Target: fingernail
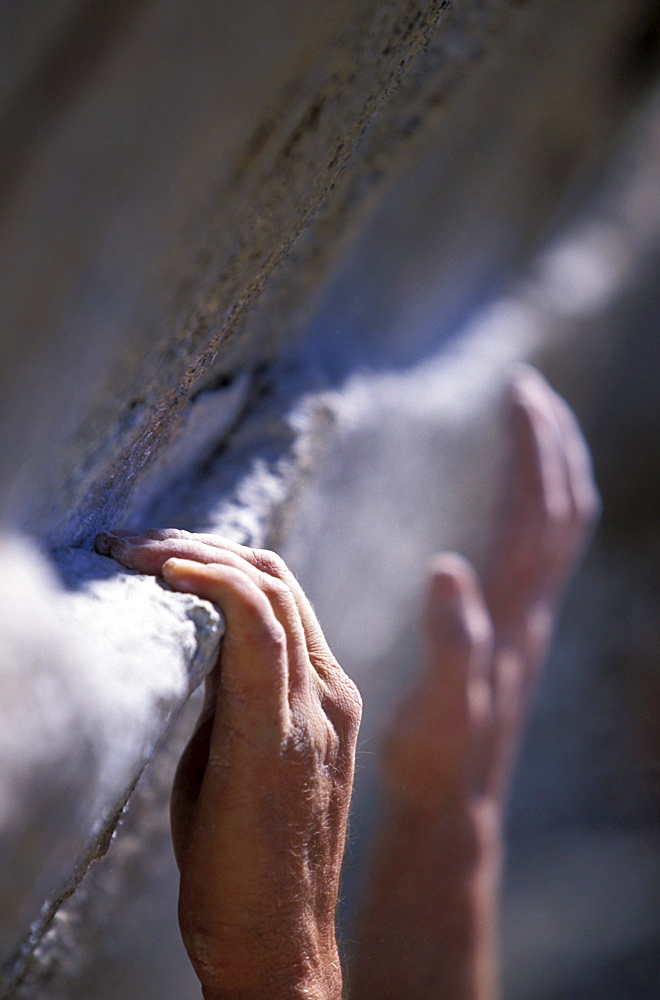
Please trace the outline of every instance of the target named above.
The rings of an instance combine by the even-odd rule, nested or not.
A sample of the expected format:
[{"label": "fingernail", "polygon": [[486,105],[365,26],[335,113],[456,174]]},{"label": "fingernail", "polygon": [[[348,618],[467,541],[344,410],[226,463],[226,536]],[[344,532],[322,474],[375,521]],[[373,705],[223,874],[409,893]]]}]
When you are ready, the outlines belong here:
[{"label": "fingernail", "polygon": [[193,560],[177,557],[169,557],[162,566],[163,570],[172,571],[190,570],[194,571],[203,565]]},{"label": "fingernail", "polygon": [[103,555],[110,555],[113,545],[118,541],[122,539],[122,536],[117,533],[110,531],[103,531],[98,534],[94,540],[94,548],[97,553]]},{"label": "fingernail", "polygon": [[103,555],[111,555],[114,548],[120,544],[124,546],[142,545],[151,540],[134,532],[107,531],[99,533],[94,540],[94,548],[97,553]]},{"label": "fingernail", "polygon": [[163,565],[161,569],[161,575],[169,582],[169,577],[183,577],[185,580],[186,574],[194,573],[199,568],[199,564],[189,560],[174,557],[170,557]]}]

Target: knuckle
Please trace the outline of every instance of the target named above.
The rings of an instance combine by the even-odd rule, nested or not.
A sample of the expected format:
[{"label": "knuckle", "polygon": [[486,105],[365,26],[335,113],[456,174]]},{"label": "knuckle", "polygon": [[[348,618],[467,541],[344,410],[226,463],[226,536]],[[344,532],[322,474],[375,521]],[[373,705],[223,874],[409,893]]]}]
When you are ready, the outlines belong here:
[{"label": "knuckle", "polygon": [[260,588],[263,592],[273,607],[278,608],[288,618],[296,614],[296,607],[293,595],[287,584],[280,580],[267,574],[262,574],[260,581]]},{"label": "knuckle", "polygon": [[356,685],[343,671],[339,670],[330,689],[331,692],[328,707],[332,714],[333,719],[342,729],[350,732],[357,731],[361,720],[363,703],[361,695]]},{"label": "knuckle", "polygon": [[311,706],[307,705],[304,710],[298,709],[293,711],[294,723],[290,731],[286,748],[288,756],[305,762],[312,767],[316,768],[320,761],[325,759],[328,754],[328,748],[333,736],[331,723],[323,711],[318,705]]},{"label": "knuckle", "polygon": [[253,549],[255,560],[259,569],[273,577],[280,580],[284,580],[288,577],[290,572],[284,560],[276,553],[270,550],[264,549]]},{"label": "knuckle", "polygon": [[356,684],[344,674],[344,678],[345,698],[347,710],[351,716],[359,721],[361,717],[363,706],[362,696]]},{"label": "knuckle", "polygon": [[316,721],[313,727],[313,738],[317,747],[322,753],[325,764],[335,759],[339,750],[340,740],[339,736],[331,721],[325,713],[320,712]]},{"label": "knuckle", "polygon": [[174,528],[163,528],[159,529],[150,529],[143,532],[144,536],[153,540],[158,540],[177,539],[186,535],[182,530]]},{"label": "knuckle", "polygon": [[261,590],[271,599],[281,603],[291,599],[291,593],[288,586],[281,580],[263,572],[260,580]]}]

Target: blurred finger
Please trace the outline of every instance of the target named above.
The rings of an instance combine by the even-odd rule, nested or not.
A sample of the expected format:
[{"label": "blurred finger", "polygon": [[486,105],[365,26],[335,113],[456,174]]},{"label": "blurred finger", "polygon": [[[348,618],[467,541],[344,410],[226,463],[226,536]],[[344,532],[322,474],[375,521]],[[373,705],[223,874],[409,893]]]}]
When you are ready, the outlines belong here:
[{"label": "blurred finger", "polygon": [[556,555],[571,518],[571,501],[568,488],[566,464],[549,387],[531,368],[516,378],[510,390],[511,456],[507,473],[503,503],[495,523],[484,579],[488,601],[493,617],[501,623],[524,614],[527,608],[541,597],[553,578]]},{"label": "blurred finger", "polygon": [[488,661],[490,645],[490,623],[476,576],[470,565],[461,556],[445,553],[432,560],[427,587],[423,625],[425,653],[423,674],[412,693],[395,711],[383,744],[383,766],[390,790],[401,799],[431,808],[444,808],[451,797],[462,801],[471,780],[475,755],[479,753],[490,700]]},{"label": "blurred finger", "polygon": [[477,576],[469,562],[459,555],[452,553],[443,553],[434,558],[430,568],[424,617],[425,666],[428,682],[442,690],[442,702],[449,714],[464,714],[468,711],[467,692],[469,683],[485,676],[491,641],[491,625]]},{"label": "blurred finger", "polygon": [[592,461],[586,441],[574,414],[566,402],[554,392],[552,402],[560,435],[565,462],[568,487],[571,502],[573,535],[575,540],[574,549],[579,548],[589,528],[595,520],[600,510],[600,500],[594,477]]}]

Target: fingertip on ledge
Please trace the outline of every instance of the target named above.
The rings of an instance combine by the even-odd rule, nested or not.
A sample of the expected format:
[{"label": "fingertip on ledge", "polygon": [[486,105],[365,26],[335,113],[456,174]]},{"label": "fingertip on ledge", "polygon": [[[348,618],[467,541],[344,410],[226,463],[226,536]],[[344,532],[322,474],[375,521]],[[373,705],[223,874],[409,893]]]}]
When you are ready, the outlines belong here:
[{"label": "fingertip on ledge", "polygon": [[113,547],[116,543],[138,536],[138,532],[125,529],[115,528],[114,527],[110,530],[105,530],[98,533],[94,540],[93,546],[98,555],[111,556]]}]

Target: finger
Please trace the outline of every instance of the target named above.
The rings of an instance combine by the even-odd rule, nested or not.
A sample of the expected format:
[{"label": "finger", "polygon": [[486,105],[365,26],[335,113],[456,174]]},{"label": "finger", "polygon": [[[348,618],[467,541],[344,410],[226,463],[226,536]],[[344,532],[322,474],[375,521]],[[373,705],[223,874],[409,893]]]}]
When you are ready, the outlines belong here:
[{"label": "finger", "polygon": [[563,528],[570,519],[571,502],[568,489],[565,457],[554,412],[553,399],[554,395],[545,381],[531,369],[515,381],[511,391],[512,417],[514,445],[509,479],[516,520],[520,524],[519,545],[521,559],[531,564],[534,556],[543,567],[558,528]]},{"label": "finger", "polygon": [[454,796],[462,801],[472,782],[475,757],[479,754],[490,700],[487,664],[490,642],[490,625],[477,579],[470,565],[461,556],[445,553],[432,560],[427,586],[423,617],[424,661],[423,673],[412,693],[397,707],[383,740],[381,761],[390,792],[403,800],[428,808],[445,807]]},{"label": "finger", "polygon": [[94,545],[95,549],[98,554],[107,556],[111,555],[111,549],[114,542],[127,537],[134,537],[139,535],[139,532],[125,529],[113,528],[112,531],[107,531],[99,533],[94,540]]},{"label": "finger", "polygon": [[543,414],[546,425],[547,445],[541,459],[548,469],[553,468],[554,497],[549,494],[546,503],[546,524],[541,543],[538,580],[541,590],[550,601],[556,601],[564,586],[585,538],[589,526],[593,521],[600,505],[594,482],[589,452],[576,418],[564,400],[536,373],[531,370],[523,378],[524,390],[531,405]]},{"label": "finger", "polygon": [[[288,586],[284,581],[262,571],[251,561],[232,547],[223,547],[212,545],[205,539],[213,536],[190,535],[171,529],[149,532],[142,536],[115,539],[112,548],[113,556],[128,567],[143,573],[161,574],[164,564],[171,558],[190,560],[203,564],[214,564],[231,566],[247,574],[269,599],[278,620],[286,631],[290,670],[289,675],[291,695],[307,694],[309,679],[309,658],[305,634],[296,600]],[[252,551],[242,546],[244,552]]]},{"label": "finger", "polygon": [[[222,640],[218,700],[222,700],[224,720],[229,720],[230,727],[251,746],[264,747],[280,741],[290,730],[286,634],[267,597],[244,572],[234,567],[215,564],[205,565],[187,560],[171,559],[162,566],[163,577],[173,589],[193,593],[219,605],[226,619],[226,630]],[[213,756],[216,728],[214,723],[209,755]],[[215,746],[219,754],[224,752],[223,746]]]},{"label": "finger", "polygon": [[251,551],[245,547],[212,545],[208,540],[211,535],[190,535],[173,528],[168,528],[128,537],[120,536],[116,538],[105,532],[98,536],[97,547],[104,548],[111,546],[113,557],[127,567],[141,573],[160,574],[165,563],[170,559],[185,559],[204,564],[214,563],[227,566],[233,566],[247,574],[268,597],[280,622],[292,631],[291,639],[295,638],[298,645],[304,636],[295,599],[289,590],[280,580],[258,569],[253,560],[248,560],[244,553]]},{"label": "finger", "polygon": [[573,530],[575,541],[574,549],[577,549],[600,512],[601,503],[593,472],[593,467],[588,446],[574,413],[565,401],[557,393],[552,393],[552,404],[559,432],[566,465],[566,475],[571,502]]},{"label": "finger", "polygon": [[452,553],[444,553],[434,558],[430,568],[423,625],[425,653],[425,670],[428,682],[437,693],[445,711],[453,716],[469,714],[468,689],[473,681],[477,685],[485,678],[491,643],[491,624],[477,577],[471,565],[462,556]]},{"label": "finger", "polygon": [[309,655],[313,663],[321,675],[338,668],[312,606],[298,581],[285,562],[278,554],[266,549],[255,549],[238,544],[219,536],[201,534],[195,537],[203,539],[210,545],[239,554],[259,570],[284,582],[289,588],[297,605],[305,636]]},{"label": "finger", "polygon": [[169,557],[190,558],[205,563],[217,561],[205,546],[215,551],[230,552],[241,557],[257,569],[286,584],[294,598],[302,625],[309,657],[320,675],[325,676],[333,671],[337,666],[312,607],[297,579],[278,555],[267,550],[249,548],[222,537],[204,533],[194,534],[178,529],[159,529],[145,532],[141,537],[132,539],[116,538],[109,533],[102,533],[96,540],[97,551],[112,556],[128,568],[147,573],[160,573],[163,562]]},{"label": "finger", "polygon": [[165,562],[170,558],[181,558],[203,563],[214,562],[217,549],[212,548],[197,536],[179,533],[174,529],[166,529],[162,531],[145,532],[141,534],[126,536],[108,532],[101,533],[95,540],[95,548],[102,554],[110,555],[129,569],[146,574],[159,575]]},{"label": "finger", "polygon": [[571,514],[571,502],[568,490],[566,465],[549,387],[532,369],[526,370],[513,382],[510,392],[510,418],[512,445],[503,501],[493,529],[493,538],[484,576],[486,592],[493,616],[500,621],[519,616],[545,592],[552,578],[558,546],[563,540]]},{"label": "finger", "polygon": [[492,741],[489,754],[489,764],[484,771],[484,791],[489,791],[502,801],[511,771],[513,761],[520,739],[528,702],[527,693],[529,691],[527,663],[516,646],[509,646],[495,651],[493,670],[494,708],[494,723],[492,729]]},{"label": "finger", "polygon": [[457,554],[445,553],[437,557],[432,564],[428,588],[425,623],[426,669],[428,678],[437,677],[437,697],[444,705],[445,728],[463,730],[463,752],[466,777],[471,785],[480,785],[487,761],[493,726],[493,695],[490,671],[493,636],[492,624],[477,576],[469,562]]},{"label": "finger", "polygon": [[599,506],[598,494],[594,483],[589,452],[575,416],[563,399],[548,387],[547,402],[557,433],[558,451],[562,464],[566,502],[566,514],[562,521],[557,522],[552,545],[548,548],[547,565],[545,577],[545,592],[549,606],[556,605],[565,587],[587,537],[588,529],[594,520]]},{"label": "finger", "polygon": [[255,565],[231,550],[208,546],[208,550],[213,556],[213,564],[231,566],[244,572],[266,596],[270,602],[276,617],[286,632],[289,679],[289,693],[292,698],[309,695],[310,664],[305,635],[297,604],[288,586],[284,582],[257,569]]},{"label": "finger", "polygon": [[[188,538],[197,545],[209,546],[202,556],[206,561],[213,552],[213,560],[239,560],[241,567],[252,574],[253,578],[270,598],[277,616],[287,631],[289,659],[290,690],[292,698],[301,697],[306,703],[306,711],[311,707],[310,697],[318,696],[323,711],[340,734],[351,733],[356,727],[355,703],[362,703],[357,688],[336,661],[328,645],[312,607],[302,588],[281,557],[270,550],[249,548],[219,536],[204,534],[190,535],[172,528],[161,532],[148,532],[155,537],[166,536],[163,541],[169,546],[174,538],[177,544],[185,545]],[[310,685],[310,663],[315,673],[314,678],[318,683]]]}]

